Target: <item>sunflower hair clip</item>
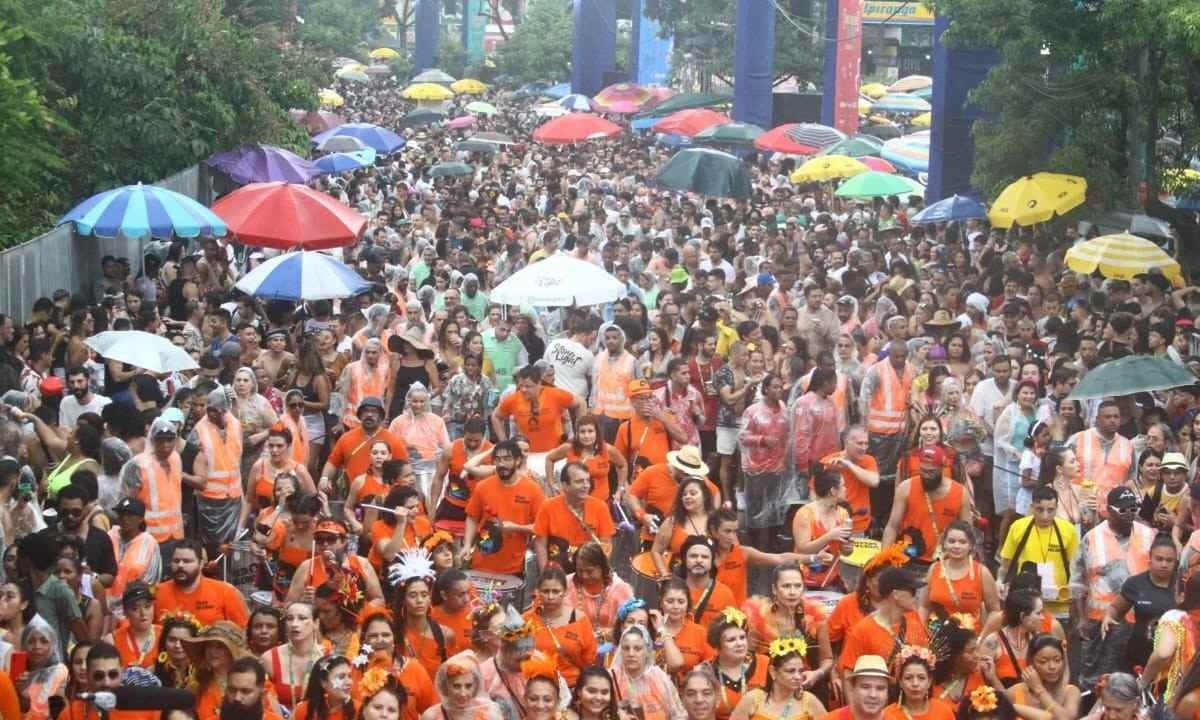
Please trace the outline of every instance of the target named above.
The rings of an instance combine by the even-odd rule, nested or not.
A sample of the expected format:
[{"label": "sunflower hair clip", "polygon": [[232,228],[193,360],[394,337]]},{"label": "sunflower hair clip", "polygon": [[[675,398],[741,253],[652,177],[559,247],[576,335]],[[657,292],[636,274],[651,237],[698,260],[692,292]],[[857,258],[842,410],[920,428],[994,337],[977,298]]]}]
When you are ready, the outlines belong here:
[{"label": "sunflower hair clip", "polygon": [[732,606],[728,606],[722,612],[722,617],[726,623],[742,629],[746,628],[748,621],[746,614],[736,607]]},{"label": "sunflower hair clip", "polygon": [[970,697],[970,704],[974,711],[981,713],[989,713],[995,711],[998,706],[998,700],[996,692],[990,685],[981,685],[971,692]]},{"label": "sunflower hair clip", "polygon": [[360,683],[363,690],[363,697],[371,697],[387,685],[391,678],[390,674],[387,669],[380,667],[374,667],[364,673]]},{"label": "sunflower hair clip", "polygon": [[783,657],[792,654],[796,654],[802,656],[806,655],[808,648],[806,640],[801,637],[789,637],[785,638],[777,638],[770,643],[768,650],[768,655],[774,659]]}]

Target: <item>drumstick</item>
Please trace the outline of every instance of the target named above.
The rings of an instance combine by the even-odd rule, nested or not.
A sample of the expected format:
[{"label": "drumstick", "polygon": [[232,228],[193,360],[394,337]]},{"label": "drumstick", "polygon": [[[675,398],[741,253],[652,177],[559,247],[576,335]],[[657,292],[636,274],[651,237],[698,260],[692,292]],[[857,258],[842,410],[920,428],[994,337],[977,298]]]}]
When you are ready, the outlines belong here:
[{"label": "drumstick", "polygon": [[313,578],[315,565],[316,549],[316,544],[315,535],[312,541],[309,572],[306,581],[306,587],[313,587]]},{"label": "drumstick", "polygon": [[629,520],[627,515],[620,501],[613,504],[615,504],[622,519],[622,527],[633,530],[635,527]]},{"label": "drumstick", "polygon": [[359,507],[367,509],[374,509],[378,511],[386,512],[394,515],[397,514],[396,509],[392,508],[389,508],[372,504],[363,503]]},{"label": "drumstick", "polygon": [[[235,538],[232,542],[236,542],[242,539],[250,530],[250,528],[244,528]],[[220,562],[225,556],[225,552],[223,552],[216,556],[212,562],[215,564]]]},{"label": "drumstick", "polygon": [[835,558],[829,569],[825,577],[819,588],[825,588],[828,583],[831,579],[840,561],[840,555]]}]

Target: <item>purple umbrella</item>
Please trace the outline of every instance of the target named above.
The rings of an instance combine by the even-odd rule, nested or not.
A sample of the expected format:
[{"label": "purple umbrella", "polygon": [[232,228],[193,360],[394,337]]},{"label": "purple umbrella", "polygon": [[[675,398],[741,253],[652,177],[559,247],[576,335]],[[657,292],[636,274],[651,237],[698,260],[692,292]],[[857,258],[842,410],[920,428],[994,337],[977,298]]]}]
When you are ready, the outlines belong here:
[{"label": "purple umbrella", "polygon": [[205,162],[212,167],[222,171],[239,184],[278,181],[303,184],[325,173],[313,163],[289,151],[275,146],[248,144],[209,157]]}]

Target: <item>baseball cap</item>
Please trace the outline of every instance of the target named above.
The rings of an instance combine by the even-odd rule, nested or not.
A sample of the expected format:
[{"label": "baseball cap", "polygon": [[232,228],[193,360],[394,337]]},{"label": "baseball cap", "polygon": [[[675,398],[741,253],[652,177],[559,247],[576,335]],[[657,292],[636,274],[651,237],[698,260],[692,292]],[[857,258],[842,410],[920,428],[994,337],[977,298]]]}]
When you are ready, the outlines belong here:
[{"label": "baseball cap", "polygon": [[114,509],[117,515],[130,514],[145,517],[146,513],[146,508],[144,504],[141,500],[134,498],[125,498],[118,503]]},{"label": "baseball cap", "polygon": [[670,271],[669,282],[674,283],[686,283],[689,279],[689,274],[685,268],[681,266],[676,266]]},{"label": "baseball cap", "polygon": [[169,407],[164,410],[160,416],[160,419],[166,420],[172,423],[184,424],[185,420],[182,410],[176,407]]},{"label": "baseball cap", "polygon": [[1168,452],[1164,454],[1160,467],[1163,469],[1177,469],[1188,470],[1189,466],[1185,456],[1179,452]]},{"label": "baseball cap", "polygon": [[880,596],[886,597],[896,590],[905,590],[913,592],[927,584],[915,575],[902,568],[891,567],[886,569],[880,574],[879,587]]},{"label": "baseball cap", "polygon": [[38,387],[40,392],[43,397],[56,397],[62,395],[65,390],[65,384],[62,379],[55,376],[45,377],[40,383]]},{"label": "baseball cap", "polygon": [[382,401],[379,397],[373,396],[364,397],[357,407],[357,414],[361,415],[365,408],[374,408],[379,410],[382,412],[386,412]]},{"label": "baseball cap", "polygon": [[1111,489],[1107,496],[1107,505],[1112,508],[1119,509],[1129,509],[1138,507],[1141,501],[1137,493],[1128,487],[1122,486]]},{"label": "baseball cap", "polygon": [[922,464],[926,462],[942,467],[945,463],[945,451],[939,446],[932,446],[921,449],[919,456],[919,460]]},{"label": "baseball cap", "polygon": [[631,398],[643,395],[649,394],[653,391],[650,385],[645,379],[634,379],[629,382],[627,392],[628,396]]},{"label": "baseball cap", "polygon": [[324,533],[342,536],[349,535],[346,526],[340,521],[331,518],[327,518],[318,522],[314,530],[314,535]]},{"label": "baseball cap", "polygon": [[774,275],[768,272],[762,272],[757,275],[756,281],[758,286],[773,286],[777,283]]}]

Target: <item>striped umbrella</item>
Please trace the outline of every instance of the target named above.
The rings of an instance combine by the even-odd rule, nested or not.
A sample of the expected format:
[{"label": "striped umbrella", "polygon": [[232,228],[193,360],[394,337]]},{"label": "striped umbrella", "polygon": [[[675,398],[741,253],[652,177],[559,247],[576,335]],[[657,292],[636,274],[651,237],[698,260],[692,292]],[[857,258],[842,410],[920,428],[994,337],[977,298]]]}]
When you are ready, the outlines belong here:
[{"label": "striped umbrella", "polygon": [[846,139],[846,134],[832,127],[814,123],[801,123],[791,128],[786,131],[788,137],[798,144],[821,148],[825,147]]},{"label": "striped umbrella", "polygon": [[169,239],[174,237],[189,238],[200,236],[225,236],[228,231],[226,222],[202,204],[182,194],[162,188],[137,183],[97,194],[79,204],[59,219],[57,226],[73,221],[77,234],[108,238],[124,237],[131,239],[151,238]]},{"label": "striped umbrella", "polygon": [[787,132],[796,127],[796,124],[784,124],[763,133],[754,140],[754,146],[760,150],[783,153],[793,155],[815,155],[822,147],[796,142]]},{"label": "striped umbrella", "polygon": [[921,132],[903,136],[885,142],[880,154],[886,160],[898,167],[915,174],[923,172],[928,172],[930,151],[929,146],[930,141],[928,133]]},{"label": "striped umbrella", "polygon": [[820,155],[846,155],[851,157],[860,158],[867,156],[878,156],[883,146],[883,141],[878,138],[867,135],[856,135],[821,149]]},{"label": "striped umbrella", "polygon": [[248,273],[236,283],[236,288],[250,295],[273,300],[306,301],[351,297],[368,288],[369,284],[352,269],[340,261],[324,253],[312,251],[288,252],[266,261]]},{"label": "striped umbrella", "polygon": [[610,112],[610,108],[616,103],[630,103],[639,107],[647,105],[654,97],[654,93],[649,89],[634,83],[616,83],[603,89],[594,97],[594,101],[601,111]]},{"label": "striped umbrella", "polygon": [[1167,277],[1176,281],[1181,279],[1180,264],[1151,241],[1124,232],[1097,237],[1068,249],[1065,259],[1067,266],[1079,273],[1091,273],[1097,270],[1106,277],[1127,280],[1156,267]]},{"label": "striped umbrella", "polygon": [[584,95],[576,93],[567,95],[553,103],[569,111],[589,112],[595,109],[595,105],[590,98]]},{"label": "striped umbrella", "polygon": [[886,112],[902,114],[918,114],[931,111],[932,107],[929,102],[913,95],[898,93],[891,93],[873,103],[872,112]]}]

